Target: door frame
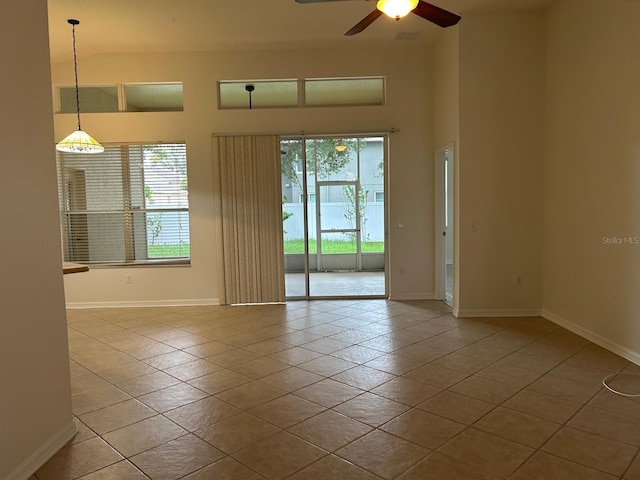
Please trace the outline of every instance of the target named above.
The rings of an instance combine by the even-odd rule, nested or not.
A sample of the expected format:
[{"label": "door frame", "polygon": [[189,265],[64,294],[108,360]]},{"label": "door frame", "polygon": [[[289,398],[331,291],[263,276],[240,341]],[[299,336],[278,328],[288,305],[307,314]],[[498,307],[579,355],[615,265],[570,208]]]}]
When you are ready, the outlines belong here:
[{"label": "door frame", "polygon": [[[390,290],[390,266],[389,253],[390,249],[389,228],[389,203],[388,199],[390,182],[389,181],[389,157],[390,143],[389,132],[378,132],[362,133],[354,134],[350,133],[338,134],[305,134],[281,135],[281,139],[298,139],[303,142],[302,155],[302,186],[301,184],[303,202],[304,248],[303,259],[304,269],[304,296],[287,296],[287,300],[305,300],[379,298],[388,299]],[[308,208],[308,187],[306,165],[306,146],[304,142],[321,138],[356,138],[360,139],[375,138],[380,138],[382,142],[382,158],[381,167],[383,174],[383,205],[384,271],[384,295],[378,295],[330,296],[311,295],[310,286],[311,265],[309,259],[314,254],[309,252],[309,218],[314,212]],[[361,244],[360,246],[359,271],[364,267],[364,263]],[[316,192],[316,198],[318,198],[317,184],[324,182],[315,180],[314,185]],[[360,159],[358,159],[358,169],[360,165]],[[356,194],[358,205],[360,200]],[[357,241],[361,242],[360,234]],[[361,231],[361,225],[356,228]],[[316,222],[316,229],[320,222]],[[360,188],[359,182],[356,188]],[[343,184],[342,180],[337,182]],[[357,177],[360,179],[360,172]],[[314,210],[318,208],[316,204]],[[355,208],[359,211],[359,206]]]},{"label": "door frame", "polygon": [[[362,272],[362,262],[361,239],[360,235],[361,226],[359,194],[360,188],[359,181],[351,181],[342,180],[338,181],[315,181],[316,209],[316,239],[317,245],[316,249],[317,261],[317,270],[321,271],[325,271],[322,247],[322,233],[354,233],[356,241],[355,264],[353,272]],[[332,187],[334,186],[350,186],[354,188],[355,194],[355,228],[331,229],[324,229],[322,225],[322,187]]]},{"label": "door frame", "polygon": [[[455,144],[451,142],[435,150],[435,168],[434,182],[435,200],[435,226],[434,230],[435,250],[434,264],[435,268],[435,299],[444,301],[452,307],[455,300],[456,267],[457,263],[456,244],[457,223],[455,213],[450,215],[448,232],[445,223],[445,210],[448,204],[446,196],[448,191],[445,187],[446,177],[446,153],[451,150],[451,158],[454,176],[452,180],[453,189],[449,193],[449,201],[453,201],[453,213],[458,209],[455,203],[456,195],[456,184],[455,179],[457,168],[455,160],[456,156]],[[446,269],[446,233],[453,238],[453,291],[451,295],[447,295],[446,284],[447,280]]]}]

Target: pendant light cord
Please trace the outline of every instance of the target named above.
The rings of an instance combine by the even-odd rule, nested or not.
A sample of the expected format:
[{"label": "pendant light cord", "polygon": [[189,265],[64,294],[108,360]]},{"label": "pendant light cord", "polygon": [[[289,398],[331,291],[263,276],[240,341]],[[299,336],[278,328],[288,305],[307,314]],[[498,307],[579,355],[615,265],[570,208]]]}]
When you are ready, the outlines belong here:
[{"label": "pendant light cord", "polygon": [[246,86],[245,84],[245,89],[248,93],[249,97],[249,109],[252,109],[252,93],[255,89],[255,86],[251,84],[247,84]]},{"label": "pendant light cord", "polygon": [[104,147],[87,133],[81,129],[79,91],[76,41],[75,28],[80,22],[75,19],[68,19],[67,21],[72,27],[73,49],[73,56],[75,83],[76,106],[77,122],[77,131],[73,132],[56,144],[56,150],[64,152],[83,154],[91,154],[104,152]]}]

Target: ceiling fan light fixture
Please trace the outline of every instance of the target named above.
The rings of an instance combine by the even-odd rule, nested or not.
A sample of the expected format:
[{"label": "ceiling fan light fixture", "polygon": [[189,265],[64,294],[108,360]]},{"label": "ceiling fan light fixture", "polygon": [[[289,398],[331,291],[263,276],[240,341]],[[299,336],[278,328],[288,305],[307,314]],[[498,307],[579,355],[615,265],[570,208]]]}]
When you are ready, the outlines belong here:
[{"label": "ceiling fan light fixture", "polygon": [[419,0],[377,0],[376,8],[391,18],[398,19],[407,15],[418,6]]}]

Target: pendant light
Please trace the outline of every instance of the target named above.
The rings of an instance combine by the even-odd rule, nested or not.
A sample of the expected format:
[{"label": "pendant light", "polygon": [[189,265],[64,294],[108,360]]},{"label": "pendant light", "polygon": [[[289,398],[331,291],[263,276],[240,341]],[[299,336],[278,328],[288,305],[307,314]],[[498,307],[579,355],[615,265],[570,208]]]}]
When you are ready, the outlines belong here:
[{"label": "pendant light", "polygon": [[376,8],[391,18],[398,19],[407,15],[418,6],[419,0],[378,0]]},{"label": "pendant light", "polygon": [[248,93],[249,103],[249,109],[252,109],[252,93],[255,89],[255,86],[251,84],[247,84],[245,87],[245,89]]},{"label": "pendant light", "polygon": [[340,153],[344,152],[347,148],[347,146],[343,139],[334,139],[334,147],[336,151]]},{"label": "pendant light", "polygon": [[56,146],[56,150],[64,152],[79,153],[100,153],[104,151],[104,147],[100,144],[88,134],[81,129],[80,117],[79,96],[76,49],[75,28],[80,22],[75,19],[68,19],[68,23],[72,25],[73,49],[74,70],[75,78],[75,89],[76,103],[77,123],[78,129],[59,142]]}]

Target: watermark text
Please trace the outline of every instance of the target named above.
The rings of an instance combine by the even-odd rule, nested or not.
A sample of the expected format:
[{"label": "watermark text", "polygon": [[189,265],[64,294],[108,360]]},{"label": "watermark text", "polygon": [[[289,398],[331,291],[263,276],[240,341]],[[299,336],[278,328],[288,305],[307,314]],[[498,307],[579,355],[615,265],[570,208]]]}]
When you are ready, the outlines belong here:
[{"label": "watermark text", "polygon": [[600,238],[603,245],[615,245],[619,246],[630,245],[640,245],[640,236],[604,236]]}]

